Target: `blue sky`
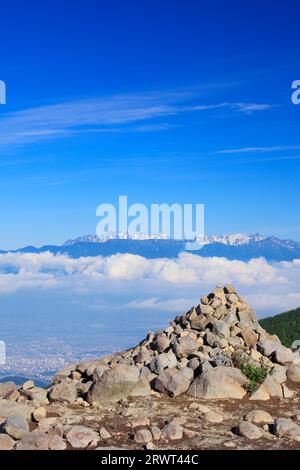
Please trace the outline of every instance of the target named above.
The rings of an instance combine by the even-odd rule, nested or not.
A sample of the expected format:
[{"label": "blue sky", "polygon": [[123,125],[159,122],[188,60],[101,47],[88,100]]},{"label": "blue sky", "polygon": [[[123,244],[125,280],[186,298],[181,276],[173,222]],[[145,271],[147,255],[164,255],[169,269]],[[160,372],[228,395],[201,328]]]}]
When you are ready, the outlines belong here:
[{"label": "blue sky", "polygon": [[96,232],[96,207],[103,202],[116,203],[119,195],[127,194],[130,203],[205,203],[206,233],[256,232],[300,239],[299,217],[300,149],[300,107],[291,103],[291,82],[300,78],[300,55],[299,2],[243,1],[139,1],[131,0],[42,2],[13,0],[1,7],[0,54],[0,78],[7,84],[7,104],[0,107],[0,205],[1,225],[0,248],[11,248],[28,244],[59,243],[68,238]]}]

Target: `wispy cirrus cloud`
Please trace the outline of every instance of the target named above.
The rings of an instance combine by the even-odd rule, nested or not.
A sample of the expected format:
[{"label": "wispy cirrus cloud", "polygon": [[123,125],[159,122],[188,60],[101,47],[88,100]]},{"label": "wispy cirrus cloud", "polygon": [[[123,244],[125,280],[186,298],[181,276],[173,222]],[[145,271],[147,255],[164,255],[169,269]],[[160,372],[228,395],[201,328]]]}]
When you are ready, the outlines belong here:
[{"label": "wispy cirrus cloud", "polygon": [[214,152],[214,154],[233,154],[248,153],[246,154],[253,153],[266,153],[273,152],[292,151],[296,151],[300,150],[300,145],[278,145],[276,146],[260,146],[246,147],[236,148],[222,149]]},{"label": "wispy cirrus cloud", "polygon": [[91,133],[136,132],[152,132],[165,130],[170,128],[175,124],[167,122],[156,122],[167,117],[178,116],[185,113],[193,113],[221,109],[240,112],[246,114],[272,108],[271,104],[244,103],[234,102],[208,103],[200,103],[200,92],[187,89],[187,91],[166,91],[116,95],[64,102],[29,108],[0,115],[0,145],[27,144],[46,140],[72,136],[76,134]]}]

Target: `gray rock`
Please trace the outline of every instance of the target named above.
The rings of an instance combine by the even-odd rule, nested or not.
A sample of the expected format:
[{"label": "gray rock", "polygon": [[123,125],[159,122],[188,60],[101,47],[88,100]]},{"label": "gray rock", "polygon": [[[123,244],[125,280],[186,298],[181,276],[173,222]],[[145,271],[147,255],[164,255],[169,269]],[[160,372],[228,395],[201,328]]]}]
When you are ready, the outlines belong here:
[{"label": "gray rock", "polygon": [[171,350],[166,353],[162,353],[160,354],[151,361],[150,366],[150,370],[156,374],[160,374],[166,368],[171,368],[176,367],[177,363],[177,359],[175,355],[172,350]]},{"label": "gray rock", "polygon": [[0,399],[9,399],[10,395],[12,395],[13,392],[17,390],[17,386],[14,382],[10,381],[7,382],[1,383],[0,384]]},{"label": "gray rock", "polygon": [[224,419],[222,415],[212,410],[210,410],[202,415],[201,418],[205,421],[211,423],[220,423],[224,421]]},{"label": "gray rock", "polygon": [[263,383],[264,384],[262,384],[270,395],[272,397],[277,397],[281,398],[283,395],[281,384],[279,384],[269,373]]},{"label": "gray rock", "polygon": [[97,382],[102,376],[105,371],[109,369],[110,368],[106,365],[98,365],[94,370],[92,376],[94,382]]},{"label": "gray rock", "polygon": [[67,446],[65,441],[64,441],[62,437],[57,434],[51,434],[50,436],[49,434],[48,446],[49,450],[56,451],[61,451],[66,450]]},{"label": "gray rock", "polygon": [[152,441],[152,434],[150,430],[146,429],[138,429],[134,434],[134,438],[135,442],[143,444],[145,444],[151,441]]},{"label": "gray rock", "polygon": [[279,437],[285,437],[299,441],[300,441],[300,426],[289,418],[278,417],[275,421],[274,426],[274,433]]},{"label": "gray rock", "polygon": [[105,427],[101,427],[99,431],[99,432],[101,439],[106,440],[111,438],[111,434],[107,431]]},{"label": "gray rock", "polygon": [[275,360],[278,364],[285,365],[285,364],[292,363],[293,359],[293,352],[288,348],[282,345],[278,345],[275,351]]},{"label": "gray rock", "polygon": [[156,350],[160,353],[164,352],[166,349],[170,347],[170,341],[167,335],[163,334],[158,334],[160,335],[157,335],[154,341],[154,346]]},{"label": "gray rock", "polygon": [[22,392],[31,400],[34,400],[39,402],[41,405],[44,404],[48,404],[48,400],[47,395],[48,397],[48,391],[42,388],[38,387],[34,387],[26,390]]},{"label": "gray rock", "polygon": [[134,397],[141,396],[147,396],[151,395],[151,387],[149,381],[146,377],[141,376],[136,384],[134,384],[134,385],[130,392],[130,396]]},{"label": "gray rock", "polygon": [[300,367],[296,365],[292,365],[288,368],[287,373],[287,375],[288,379],[294,382],[299,383],[300,381]]},{"label": "gray rock", "polygon": [[11,414],[7,419],[4,426],[6,433],[14,439],[18,440],[25,436],[25,435],[29,433],[29,427],[27,422],[23,415],[17,414]]},{"label": "gray rock", "polygon": [[60,382],[61,383],[55,385],[50,389],[49,394],[49,399],[52,401],[62,402],[73,403],[76,401],[77,397],[77,391],[76,384],[72,381],[64,380]]},{"label": "gray rock", "polygon": [[171,422],[165,426],[162,431],[161,435],[162,439],[171,440],[178,440],[182,439],[183,435],[183,428],[181,425]]},{"label": "gray rock", "polygon": [[287,368],[284,366],[278,364],[274,364],[274,366],[270,373],[270,374],[277,382],[281,384],[285,382],[287,379]]},{"label": "gray rock", "polygon": [[30,420],[34,407],[28,404],[22,404],[16,403],[12,401],[3,399],[4,400],[0,400],[0,417],[6,418],[14,414],[18,414],[22,415],[25,419]]},{"label": "gray rock", "polygon": [[46,418],[47,412],[45,408],[43,407],[39,407],[35,409],[32,414],[34,421],[38,422],[45,418]]},{"label": "gray rock", "polygon": [[211,306],[202,304],[200,305],[199,306],[199,310],[202,314],[207,315],[213,315],[214,311],[214,310]]},{"label": "gray rock", "polygon": [[161,437],[161,430],[156,426],[152,426],[151,428],[151,432],[154,440],[159,440]]},{"label": "gray rock", "polygon": [[29,433],[20,440],[16,445],[16,450],[49,450],[49,436],[46,434],[42,432],[36,431]]},{"label": "gray rock", "polygon": [[194,378],[194,372],[191,368],[187,367],[185,367],[181,369],[181,373],[185,375],[188,379],[190,383],[191,383]]},{"label": "gray rock", "polygon": [[160,392],[165,392],[172,397],[175,397],[187,391],[190,385],[191,381],[187,376],[177,369],[173,368],[174,369],[167,369],[162,372],[154,381],[154,389]]},{"label": "gray rock", "polygon": [[245,437],[250,440],[253,440],[261,438],[263,434],[262,430],[257,426],[247,421],[242,421],[244,422],[240,422],[237,428],[237,431],[240,436]]},{"label": "gray rock", "polygon": [[90,446],[96,445],[99,440],[99,435],[94,431],[84,426],[78,425],[74,425],[66,432],[65,436],[68,443],[75,449],[85,449]]},{"label": "gray rock", "polygon": [[5,434],[0,434],[0,451],[5,451],[12,450],[15,444],[15,442],[9,435]]},{"label": "gray rock", "polygon": [[119,401],[120,400],[128,397],[139,379],[140,372],[138,368],[134,366],[120,364],[104,372],[102,376],[98,382],[96,382],[91,391],[88,398],[89,403],[95,402],[102,403]]},{"label": "gray rock", "polygon": [[31,389],[35,387],[35,385],[34,381],[30,380],[26,381],[24,384],[23,382],[22,389],[23,390],[25,390],[23,391]]},{"label": "gray rock", "polygon": [[248,413],[245,417],[245,421],[247,421],[256,424],[273,424],[274,420],[270,414],[263,410],[257,409]]},{"label": "gray rock", "polygon": [[215,320],[213,326],[213,332],[218,336],[219,336],[227,338],[230,336],[230,331],[228,325],[222,320]]},{"label": "gray rock", "polygon": [[200,364],[200,360],[197,358],[196,357],[192,358],[188,363],[187,366],[193,370],[195,370],[199,368]]},{"label": "gray rock", "polygon": [[184,337],[180,337],[173,347],[173,350],[177,357],[181,358],[183,357],[187,357],[193,353],[193,352],[198,350],[199,346],[197,342],[190,336],[182,336]]},{"label": "gray rock", "polygon": [[235,398],[240,399],[244,397],[246,393],[244,386],[246,385],[247,381],[246,377],[239,369],[231,367],[217,367],[211,369],[197,377],[189,388],[188,393],[191,396],[199,398],[214,399]]}]

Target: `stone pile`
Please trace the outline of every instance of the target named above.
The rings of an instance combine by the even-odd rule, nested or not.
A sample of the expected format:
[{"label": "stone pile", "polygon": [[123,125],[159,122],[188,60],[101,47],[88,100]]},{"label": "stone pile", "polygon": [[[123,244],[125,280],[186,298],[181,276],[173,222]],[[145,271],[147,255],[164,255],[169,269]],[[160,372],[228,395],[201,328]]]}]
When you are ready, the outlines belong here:
[{"label": "stone pile", "polygon": [[[253,309],[238,294],[233,286],[228,285],[223,288],[218,287],[209,295],[201,298],[200,304],[181,316],[177,316],[168,327],[156,333],[151,333],[135,348],[96,360],[68,366],[57,374],[51,387],[45,389],[35,386],[34,382],[28,380],[20,388],[13,382],[0,383],[0,450],[53,450],[97,448],[102,443],[111,442],[112,434],[100,423],[96,430],[82,424],[81,415],[94,421],[102,409],[108,411],[115,406],[122,406],[121,416],[130,416],[130,409],[126,407],[134,397],[148,397],[154,408],[155,400],[164,396],[175,398],[187,393],[186,401],[196,398],[211,400],[238,399],[248,396],[249,400],[267,400],[274,398],[292,403],[294,392],[290,384],[300,384],[300,355],[283,346],[278,338],[269,334],[260,326]],[[254,441],[264,436],[275,436],[300,442],[299,412],[292,418],[279,416],[275,419],[263,410],[255,410],[250,412],[236,427],[235,435]],[[186,427],[186,418],[180,416],[168,421],[160,428],[147,417],[137,415],[131,422],[130,442],[143,445],[148,449],[153,448],[155,441],[173,441],[197,436],[197,432]],[[223,414],[198,400],[190,404],[189,411],[200,415],[200,423],[220,425],[224,420]],[[254,388],[247,371],[263,372]],[[228,447],[232,446],[232,442],[228,441]],[[81,410],[79,414],[74,409]]]},{"label": "stone pile", "polygon": [[196,398],[219,399],[233,398],[241,400],[247,393],[249,381],[242,371],[241,365],[247,364],[267,371],[267,377],[249,397],[250,400],[266,400],[272,397],[291,397],[292,393],[285,384],[288,379],[296,382],[300,381],[300,359],[298,354],[282,345],[278,337],[270,335],[259,325],[255,312],[237,292],[231,284],[223,287],[216,287],[210,295],[201,298],[200,304],[181,316],[177,316],[168,327],[154,334],[150,332],[138,346],[129,350],[87,363],[74,364],[59,372],[55,378],[55,384],[49,391],[48,398],[53,401],[62,401],[73,403],[79,398],[88,403],[103,403],[117,401],[132,396],[144,396],[156,392],[167,395],[174,398],[185,393]]}]

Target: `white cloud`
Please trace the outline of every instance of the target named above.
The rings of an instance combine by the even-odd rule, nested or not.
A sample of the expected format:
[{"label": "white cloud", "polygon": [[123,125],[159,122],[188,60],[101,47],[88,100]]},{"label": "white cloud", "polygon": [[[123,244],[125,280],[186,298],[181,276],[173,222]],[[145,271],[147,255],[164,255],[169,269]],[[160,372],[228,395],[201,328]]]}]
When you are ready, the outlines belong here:
[{"label": "white cloud", "polygon": [[300,260],[270,264],[262,258],[252,260],[248,262],[232,261],[222,258],[206,258],[186,253],[182,254],[176,259],[159,259],[149,260],[139,256],[128,254],[119,254],[104,258],[103,257],[72,259],[62,255],[53,255],[49,253],[31,254],[10,253],[0,255],[0,293],[4,294],[15,293],[22,290],[57,290],[72,293],[76,296],[83,296],[84,300],[89,304],[89,296],[100,299],[105,299],[106,305],[110,302],[115,305],[118,298],[125,298],[126,302],[117,308],[180,312],[189,308],[200,296],[208,293],[217,285],[233,283],[246,298],[261,312],[275,313],[300,305],[299,283],[300,279]]},{"label": "white cloud", "polygon": [[300,145],[280,145],[278,146],[272,146],[250,147],[234,148],[228,149],[224,149],[214,152],[214,154],[229,154],[250,153],[265,153],[274,152],[291,151],[300,150]]},{"label": "white cloud", "polygon": [[[0,119],[0,145],[27,144],[62,137],[71,137],[76,134],[89,133],[137,132],[149,132],[165,130],[171,128],[172,124],[163,122],[151,124],[152,119],[158,119],[189,112],[206,111],[222,108],[248,113],[269,109],[273,106],[268,104],[224,102],[220,103],[199,103],[200,91],[188,89],[184,91],[170,91],[148,92],[136,94],[128,94],[99,97],[92,99],[83,99],[75,101],[67,101],[56,104],[51,104],[29,108],[5,114]],[[136,125],[147,121],[150,121],[149,125]]]}]

